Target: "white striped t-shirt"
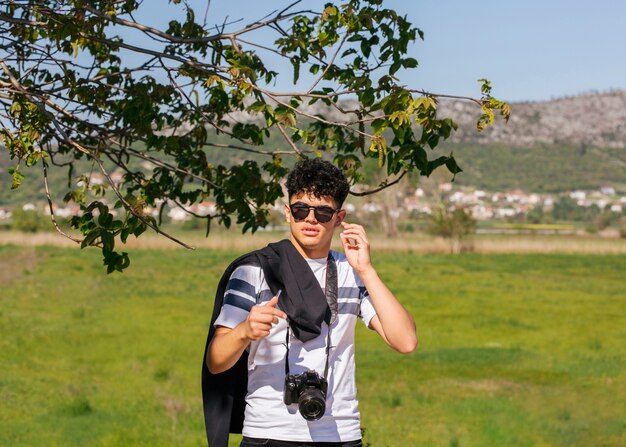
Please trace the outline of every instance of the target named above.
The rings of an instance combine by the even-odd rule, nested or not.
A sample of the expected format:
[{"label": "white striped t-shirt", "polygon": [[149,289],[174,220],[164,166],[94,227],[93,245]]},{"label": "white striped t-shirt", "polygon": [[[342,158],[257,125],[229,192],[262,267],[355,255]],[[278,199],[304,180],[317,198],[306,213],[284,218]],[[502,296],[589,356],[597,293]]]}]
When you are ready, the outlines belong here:
[{"label": "white striped t-shirt", "polygon": [[[283,393],[285,373],[285,343],[287,324],[284,319],[273,327],[268,337],[252,342],[249,348],[248,373],[248,386],[243,435],[250,437],[297,441],[334,442],[361,439],[359,410],[356,394],[354,350],[354,329],[358,318],[368,325],[375,312],[367,291],[358,275],[347,262],[345,255],[332,251],[332,255],[336,262],[338,274],[338,316],[331,328],[331,348],[329,358],[328,391],[326,399],[326,412],[319,421],[307,421],[299,414],[297,404],[286,406],[283,401]],[[223,306],[215,325],[233,328],[246,319],[252,306],[269,301],[272,296],[260,266],[247,265],[238,267],[232,274],[226,289]],[[321,335],[303,344],[291,334],[289,352],[289,368],[291,374],[299,374],[311,368],[323,376],[326,358],[325,351],[328,325],[323,322]],[[306,259],[323,289],[325,285],[326,259]]]}]

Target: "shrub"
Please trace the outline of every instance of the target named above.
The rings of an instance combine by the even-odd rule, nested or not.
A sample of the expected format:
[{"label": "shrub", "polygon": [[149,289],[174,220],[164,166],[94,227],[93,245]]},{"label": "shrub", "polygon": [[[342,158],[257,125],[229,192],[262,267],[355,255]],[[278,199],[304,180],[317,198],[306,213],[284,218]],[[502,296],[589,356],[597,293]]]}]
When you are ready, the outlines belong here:
[{"label": "shrub", "polygon": [[11,230],[34,233],[48,228],[44,216],[35,210],[25,210],[20,207],[13,209],[11,221]]}]

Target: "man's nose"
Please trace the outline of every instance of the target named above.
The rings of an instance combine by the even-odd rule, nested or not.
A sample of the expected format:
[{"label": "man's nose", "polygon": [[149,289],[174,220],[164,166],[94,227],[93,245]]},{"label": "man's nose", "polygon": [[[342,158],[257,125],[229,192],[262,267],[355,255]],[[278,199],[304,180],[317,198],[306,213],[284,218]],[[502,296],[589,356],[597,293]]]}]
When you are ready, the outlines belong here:
[{"label": "man's nose", "polygon": [[305,221],[310,222],[317,222],[317,220],[315,216],[315,209],[311,207],[310,207],[308,211],[308,213],[305,219]]}]

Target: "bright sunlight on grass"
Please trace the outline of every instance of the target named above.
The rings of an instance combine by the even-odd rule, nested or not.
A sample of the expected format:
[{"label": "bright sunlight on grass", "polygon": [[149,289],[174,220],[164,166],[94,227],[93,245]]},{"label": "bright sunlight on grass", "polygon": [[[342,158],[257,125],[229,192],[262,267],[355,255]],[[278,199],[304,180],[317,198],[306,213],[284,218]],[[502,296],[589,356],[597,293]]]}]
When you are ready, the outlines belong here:
[{"label": "bright sunlight on grass", "polygon": [[[405,357],[391,351],[372,333],[360,325],[357,336],[357,374],[365,440],[373,447],[437,446],[442,447],[624,446],[626,437],[626,257],[618,255],[548,254],[468,254],[460,256],[384,253],[374,259],[380,273],[416,318],[421,345],[415,353]],[[200,390],[200,367],[215,285],[225,267],[238,253],[202,250],[196,252],[141,250],[132,253],[133,266],[123,274],[106,275],[97,252],[58,248],[0,246],[0,317],[2,368],[0,379],[0,446],[205,446]]]}]

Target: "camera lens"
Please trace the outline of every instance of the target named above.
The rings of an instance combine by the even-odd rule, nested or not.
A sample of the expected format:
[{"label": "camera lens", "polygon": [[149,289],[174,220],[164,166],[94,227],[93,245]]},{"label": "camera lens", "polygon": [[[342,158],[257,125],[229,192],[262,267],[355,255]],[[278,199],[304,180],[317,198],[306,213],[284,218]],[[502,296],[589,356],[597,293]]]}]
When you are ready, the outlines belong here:
[{"label": "camera lens", "polygon": [[298,401],[300,414],[307,420],[318,420],[324,415],[325,409],[325,397],[323,392],[319,389],[310,389],[303,392]]}]

